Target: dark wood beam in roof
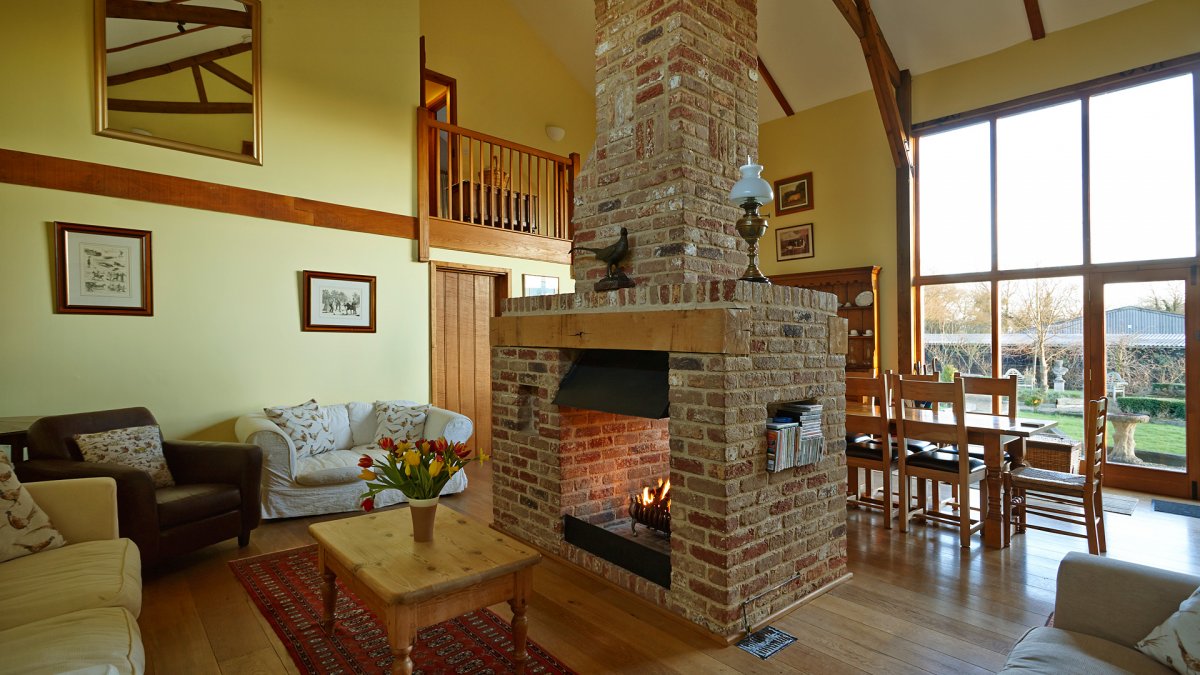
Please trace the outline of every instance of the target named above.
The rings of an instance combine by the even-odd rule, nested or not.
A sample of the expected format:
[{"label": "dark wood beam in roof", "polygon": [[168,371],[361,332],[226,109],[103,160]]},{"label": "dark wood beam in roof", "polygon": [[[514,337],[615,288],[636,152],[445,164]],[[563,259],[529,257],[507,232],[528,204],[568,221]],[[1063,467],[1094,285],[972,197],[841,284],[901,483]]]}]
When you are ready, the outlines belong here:
[{"label": "dark wood beam in roof", "polygon": [[909,127],[901,113],[897,90],[903,84],[900,71],[867,0],[832,0],[858,37],[866,62],[895,167],[911,171],[912,163],[910,154]]},{"label": "dark wood beam in roof", "polygon": [[793,110],[782,91],[768,69],[760,56],[758,59],[758,70],[764,81],[787,116],[795,115]]},{"label": "dark wood beam in roof", "polygon": [[251,83],[220,65],[214,62],[200,64],[200,66],[234,86],[249,94],[253,94],[253,87]]},{"label": "dark wood beam in roof", "polygon": [[106,53],[115,53],[166,40],[175,38],[192,33],[217,27],[213,25],[204,25],[193,28],[186,29],[182,32],[178,31],[152,38],[135,42],[129,44],[106,49]]},{"label": "dark wood beam in roof", "polygon": [[252,17],[250,12],[217,8],[140,0],[106,0],[106,17],[116,18],[204,24],[252,29]]},{"label": "dark wood beam in roof", "polygon": [[208,99],[205,87],[203,81],[203,77],[199,66],[192,66],[191,69],[197,91],[199,101],[203,103],[207,103]]},{"label": "dark wood beam in roof", "polygon": [[1024,0],[1024,5],[1030,28],[1032,39],[1036,41],[1045,37],[1045,31],[1043,21],[1041,14],[1039,0]]},{"label": "dark wood beam in roof", "polygon": [[107,107],[111,111],[144,112],[178,114],[246,114],[253,112],[253,103],[226,102],[154,101],[108,98]]},{"label": "dark wood beam in roof", "polygon": [[109,76],[106,81],[109,86],[114,86],[170,73],[175,71],[203,65],[216,60],[251,50],[252,45],[247,43],[239,43],[230,46],[179,59],[166,63],[140,69],[117,75]]}]

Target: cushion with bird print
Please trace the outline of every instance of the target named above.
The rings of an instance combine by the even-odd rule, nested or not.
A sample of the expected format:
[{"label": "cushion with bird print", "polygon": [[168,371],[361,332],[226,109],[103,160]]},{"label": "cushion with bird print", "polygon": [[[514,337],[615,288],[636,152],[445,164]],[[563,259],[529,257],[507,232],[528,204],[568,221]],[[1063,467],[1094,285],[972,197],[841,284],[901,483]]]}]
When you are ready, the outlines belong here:
[{"label": "cushion with bird print", "polygon": [[157,425],[124,428],[89,434],[76,434],[74,438],[78,445],[85,461],[97,463],[115,463],[144,471],[149,474],[156,488],[172,487],[175,483],[168,467],[163,453],[161,432]]},{"label": "cushion with bird print", "polygon": [[1200,587],[1181,603],[1178,610],[1135,645],[1138,650],[1179,673],[1186,675],[1200,672]]},{"label": "cushion with bird print", "polygon": [[395,441],[413,441],[423,438],[424,426],[430,406],[428,404],[415,406],[395,401],[375,401],[375,409],[377,424],[375,438],[376,444],[381,438],[388,437]]},{"label": "cushion with bird print", "polygon": [[315,399],[310,400],[298,406],[283,406],[263,409],[267,418],[280,427],[292,440],[299,458],[321,454],[336,449],[336,439],[330,427],[328,416],[321,411]]},{"label": "cushion with bird print", "polygon": [[67,543],[62,535],[54,528],[45,512],[39,508],[26,488],[22,486],[16,476],[11,462],[5,453],[0,452],[0,507],[5,510],[4,518],[0,520],[0,562],[6,561],[46,550],[62,547]]}]

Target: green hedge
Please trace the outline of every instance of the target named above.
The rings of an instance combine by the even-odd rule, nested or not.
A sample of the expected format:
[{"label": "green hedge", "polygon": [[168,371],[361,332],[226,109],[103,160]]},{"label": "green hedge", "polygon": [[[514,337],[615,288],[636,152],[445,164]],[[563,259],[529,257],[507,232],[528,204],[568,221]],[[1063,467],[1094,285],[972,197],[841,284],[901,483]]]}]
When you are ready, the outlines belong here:
[{"label": "green hedge", "polygon": [[1152,383],[1151,388],[1152,392],[1157,396],[1171,397],[1176,398],[1181,398],[1185,396],[1186,388],[1184,384],[1170,383]]},{"label": "green hedge", "polygon": [[1144,414],[1156,417],[1161,417],[1175,419],[1185,419],[1185,399],[1141,397],[1118,397],[1117,401],[1122,411],[1127,413]]}]

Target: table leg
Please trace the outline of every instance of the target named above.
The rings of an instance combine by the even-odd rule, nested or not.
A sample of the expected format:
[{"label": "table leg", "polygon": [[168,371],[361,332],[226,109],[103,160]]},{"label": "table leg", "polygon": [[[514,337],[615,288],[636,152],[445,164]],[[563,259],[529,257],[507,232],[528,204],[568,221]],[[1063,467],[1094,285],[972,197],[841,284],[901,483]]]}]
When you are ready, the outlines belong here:
[{"label": "table leg", "polygon": [[513,632],[513,652],[514,672],[518,674],[524,673],[526,664],[528,660],[527,643],[528,621],[526,614],[527,604],[527,598],[531,590],[532,582],[532,568],[526,568],[515,573],[514,584],[514,597],[508,602],[513,612],[512,624]]},{"label": "table leg", "polygon": [[321,589],[323,604],[323,608],[321,625],[327,635],[332,636],[334,631],[335,616],[334,612],[337,598],[336,574],[324,564],[324,549],[318,549],[319,567],[323,572],[323,579]]},{"label": "table leg", "polygon": [[[985,520],[983,530],[983,540],[986,547],[995,548],[1003,548],[1005,544],[1003,514],[1001,499],[1003,474],[1002,465],[1003,460],[1001,438],[998,434],[987,434],[983,440],[985,452],[986,475],[985,484],[981,486],[981,500],[982,516]],[[963,495],[959,498],[965,502],[970,496]]]},{"label": "table leg", "polygon": [[414,668],[414,663],[411,658],[415,636],[415,628],[409,615],[394,607],[391,611],[396,613],[391,628],[388,632],[390,646],[393,658],[391,673],[395,675],[411,675]]}]

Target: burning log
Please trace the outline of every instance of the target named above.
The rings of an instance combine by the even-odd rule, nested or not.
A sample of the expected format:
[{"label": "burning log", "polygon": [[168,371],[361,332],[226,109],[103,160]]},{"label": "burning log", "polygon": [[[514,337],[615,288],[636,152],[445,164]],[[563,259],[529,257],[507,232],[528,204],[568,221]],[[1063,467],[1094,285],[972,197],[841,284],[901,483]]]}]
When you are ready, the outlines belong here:
[{"label": "burning log", "polygon": [[657,487],[653,489],[649,487],[644,487],[641,493],[632,495],[630,499],[631,532],[636,536],[636,527],[639,523],[666,534],[670,534],[670,480],[659,479]]}]

